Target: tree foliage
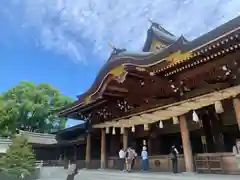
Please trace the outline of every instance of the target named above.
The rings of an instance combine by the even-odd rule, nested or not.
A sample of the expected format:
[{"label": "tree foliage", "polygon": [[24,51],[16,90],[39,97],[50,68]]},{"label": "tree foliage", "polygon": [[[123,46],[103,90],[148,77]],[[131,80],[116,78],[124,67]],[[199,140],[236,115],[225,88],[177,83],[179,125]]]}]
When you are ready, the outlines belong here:
[{"label": "tree foliage", "polygon": [[35,156],[33,152],[32,153],[32,148],[28,143],[26,139],[20,136],[18,137],[13,138],[11,146],[9,148],[6,153],[0,159],[0,170],[5,174],[15,179],[19,179],[22,175],[25,177],[29,176],[34,169],[35,171]]},{"label": "tree foliage", "polygon": [[65,127],[66,118],[59,118],[56,110],[61,108],[66,105],[72,102],[70,98],[62,95],[57,89],[49,85],[44,83],[36,85],[31,82],[22,81],[18,84],[0,95],[0,133],[1,131],[3,136],[13,132],[17,129],[19,129],[34,132],[44,132],[48,133],[54,130],[59,130]]}]

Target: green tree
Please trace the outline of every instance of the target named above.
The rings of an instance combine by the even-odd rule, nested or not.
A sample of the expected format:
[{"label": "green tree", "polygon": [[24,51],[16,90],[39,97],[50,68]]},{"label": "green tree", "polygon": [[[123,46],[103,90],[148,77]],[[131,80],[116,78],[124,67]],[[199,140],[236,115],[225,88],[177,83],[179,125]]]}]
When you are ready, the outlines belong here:
[{"label": "green tree", "polygon": [[31,174],[35,168],[35,156],[33,152],[32,153],[32,148],[28,143],[26,139],[20,136],[12,139],[12,143],[8,150],[7,151],[0,159],[0,170],[5,174],[8,176],[12,177],[14,179],[20,179],[20,178],[22,174],[25,178]]},{"label": "green tree", "polygon": [[56,110],[72,102],[70,98],[61,94],[57,89],[48,84],[43,83],[36,85],[31,82],[22,81],[18,84],[12,88],[5,92],[1,94],[0,99],[0,131],[5,135],[9,133],[13,133],[17,129],[19,129],[34,132],[44,132],[48,133],[55,130],[56,131],[64,128],[66,122],[66,118],[59,118]]}]

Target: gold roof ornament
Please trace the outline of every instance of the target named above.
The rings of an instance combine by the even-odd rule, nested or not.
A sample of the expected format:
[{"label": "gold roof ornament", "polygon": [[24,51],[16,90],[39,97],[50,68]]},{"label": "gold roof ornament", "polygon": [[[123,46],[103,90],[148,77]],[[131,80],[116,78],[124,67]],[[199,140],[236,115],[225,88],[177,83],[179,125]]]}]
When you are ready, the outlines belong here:
[{"label": "gold roof ornament", "polygon": [[120,83],[123,83],[125,80],[127,74],[127,70],[126,72],[123,64],[121,65],[116,67],[112,69],[109,73],[110,74],[114,76],[115,80],[116,80]]},{"label": "gold roof ornament", "polygon": [[89,104],[91,101],[91,97],[90,96],[86,96],[88,97],[84,98],[84,104]]},{"label": "gold roof ornament", "polygon": [[171,54],[167,57],[166,56],[166,60],[172,63],[180,62],[183,61],[187,60],[187,59],[192,57],[192,53],[191,52],[187,52],[183,53],[183,52],[179,50],[180,51],[175,52]]},{"label": "gold roof ornament", "polygon": [[112,42],[109,42],[108,45],[113,49],[115,49],[115,47]]},{"label": "gold roof ornament", "polygon": [[111,74],[116,77],[119,77],[120,76],[125,72],[124,65],[119,65],[121,66],[118,66],[114,68],[110,71],[110,75]]}]

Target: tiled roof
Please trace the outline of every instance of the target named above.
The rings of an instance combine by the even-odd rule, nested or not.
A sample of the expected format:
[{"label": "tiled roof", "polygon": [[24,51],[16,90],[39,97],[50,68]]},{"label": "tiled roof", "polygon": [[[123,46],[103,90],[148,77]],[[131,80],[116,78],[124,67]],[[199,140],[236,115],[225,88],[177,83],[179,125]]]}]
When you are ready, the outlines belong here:
[{"label": "tiled roof", "polygon": [[19,135],[21,135],[27,139],[28,139],[29,143],[36,144],[56,144],[57,142],[56,138],[55,140],[55,136],[54,134],[38,133],[25,131],[21,131],[20,130]]}]

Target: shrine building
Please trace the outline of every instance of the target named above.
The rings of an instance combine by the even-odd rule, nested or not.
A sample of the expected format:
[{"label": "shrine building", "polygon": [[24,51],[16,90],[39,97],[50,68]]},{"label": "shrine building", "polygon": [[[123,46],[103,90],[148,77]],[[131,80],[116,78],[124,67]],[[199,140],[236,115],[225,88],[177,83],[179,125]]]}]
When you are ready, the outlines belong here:
[{"label": "shrine building", "polygon": [[[141,52],[129,52],[125,49],[120,49],[113,47],[113,51],[106,63],[99,72],[91,87],[85,93],[81,94],[75,102],[60,111],[60,116],[87,121],[88,126],[86,134],[85,156],[85,166],[89,168],[93,167],[104,168],[116,168],[118,153],[121,148],[133,147],[139,155],[143,146],[147,146],[149,157],[149,163],[150,169],[161,171],[171,171],[171,162],[169,155],[171,146],[175,145],[179,151],[178,160],[178,169],[182,172],[196,172],[206,171],[228,173],[233,173],[238,171],[235,157],[232,152],[232,148],[240,137],[240,49],[240,16],[193,40],[189,41],[183,36],[177,37],[153,21],[147,32],[147,38]],[[139,159],[135,167],[139,168]],[[66,133],[71,138],[70,130]]]}]

